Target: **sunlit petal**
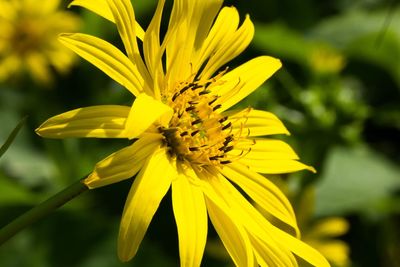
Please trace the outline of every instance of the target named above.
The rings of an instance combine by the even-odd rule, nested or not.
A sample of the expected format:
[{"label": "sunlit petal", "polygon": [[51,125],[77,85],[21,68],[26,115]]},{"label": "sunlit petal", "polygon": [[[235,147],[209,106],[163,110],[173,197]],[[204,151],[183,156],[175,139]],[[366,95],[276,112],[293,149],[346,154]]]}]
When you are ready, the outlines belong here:
[{"label": "sunlit petal", "polygon": [[280,120],[273,114],[269,112],[265,111],[250,109],[246,109],[241,111],[227,111],[222,114],[229,117],[228,121],[232,123],[233,134],[234,133],[242,131],[250,137],[254,136],[258,136],[278,134],[290,134],[286,128]]},{"label": "sunlit petal", "polygon": [[130,107],[113,105],[106,105],[102,106],[94,106],[76,109],[60,114],[49,119],[36,129],[36,133],[43,137],[54,138],[79,137],[113,138],[127,138],[127,136],[124,132],[126,119],[129,113]]},{"label": "sunlit petal", "polygon": [[97,163],[94,170],[83,182],[90,188],[96,188],[118,182],[132,177],[143,167],[146,160],[148,158],[161,146],[162,136],[157,134],[145,134],[131,145],[120,150],[112,154],[103,160]]},{"label": "sunlit petal", "polygon": [[[93,12],[114,23],[115,23],[114,17],[109,8],[106,0],[74,0],[69,4],[69,8],[71,6],[80,6],[85,8]],[[141,40],[143,40],[144,36],[144,31],[137,21],[135,24],[136,37],[140,39]]]},{"label": "sunlit petal", "polygon": [[99,38],[84,34],[64,34],[60,36],[59,40],[65,45],[82,57],[90,62],[116,81],[125,87],[133,94],[137,96],[141,93],[144,86],[144,80],[136,67],[119,49],[107,42]]},{"label": "sunlit petal", "polygon": [[134,257],[152,219],[162,199],[167,192],[171,184],[172,179],[176,176],[176,171],[171,165],[167,157],[165,149],[159,149],[148,159],[134,181],[126,202],[122,217],[119,234],[118,243],[118,252],[119,258],[123,261],[127,261]]},{"label": "sunlit petal", "polygon": [[173,113],[173,111],[170,107],[155,99],[145,94],[140,94],[135,100],[128,116],[126,123],[125,130],[125,134],[131,139],[136,138],[152,125],[155,121],[159,121],[161,125],[168,123]]},{"label": "sunlit petal", "polygon": [[217,101],[222,105],[221,110],[223,111],[229,108],[247,96],[261,85],[281,67],[281,62],[277,59],[266,56],[262,56],[253,59],[245,63],[224,75],[220,78],[221,84],[213,87],[212,92],[221,96]]},{"label": "sunlit petal", "polygon": [[266,178],[256,173],[249,170],[244,166],[237,163],[233,163],[222,169],[222,174],[232,181],[245,191],[250,198],[267,212],[293,228],[298,234],[299,231],[293,209],[287,198],[284,195],[277,186],[276,186]]},{"label": "sunlit petal", "polygon": [[199,186],[190,183],[188,178],[185,174],[181,173],[177,178],[172,181],[172,197],[173,209],[178,231],[180,258],[181,266],[200,266],[201,261],[203,254],[207,236],[207,214],[205,202],[202,190]]}]

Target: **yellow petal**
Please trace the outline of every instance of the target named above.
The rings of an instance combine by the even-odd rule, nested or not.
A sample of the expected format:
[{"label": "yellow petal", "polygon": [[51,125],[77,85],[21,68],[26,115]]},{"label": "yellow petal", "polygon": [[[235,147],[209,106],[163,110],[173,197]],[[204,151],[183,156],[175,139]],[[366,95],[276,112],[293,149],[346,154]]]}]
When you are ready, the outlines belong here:
[{"label": "yellow petal", "polygon": [[[270,255],[269,257],[279,258],[282,263],[285,263],[280,266],[292,266],[291,262],[292,262],[290,252],[287,247],[279,245],[269,233],[265,231],[264,227],[254,218],[251,217],[256,215],[249,216],[244,209],[244,207],[250,208],[255,212],[259,219],[261,218],[263,223],[269,223],[238,191],[235,187],[222,176],[219,176],[214,179],[210,179],[209,182],[223,201],[229,205],[230,209],[229,215],[234,219],[236,224],[243,226],[248,233],[249,237],[253,235],[258,238],[264,241],[264,248],[268,251],[257,251],[261,254],[266,253],[271,254],[275,254],[274,256]],[[251,265],[242,265],[246,267]],[[209,194],[205,190],[205,194]],[[261,249],[259,246],[257,249]]]},{"label": "yellow petal", "polygon": [[267,174],[278,174],[295,172],[303,170],[308,170],[312,172],[316,172],[314,168],[310,166],[304,164],[296,160],[286,159],[248,159],[244,157],[237,161],[247,166],[251,170],[255,172]]},{"label": "yellow petal", "polygon": [[217,49],[221,44],[221,43],[225,41],[227,36],[232,36],[237,29],[239,22],[239,15],[235,7],[224,7],[219,13],[207,37],[202,45],[200,50],[197,56],[198,58],[193,62],[195,63],[193,72],[197,72],[203,64]]},{"label": "yellow petal", "polygon": [[292,252],[312,265],[318,267],[330,267],[330,265],[326,259],[316,250],[310,246],[298,239],[288,234],[277,228],[272,226],[269,230],[271,231],[276,238],[276,240],[282,244],[285,244],[285,246],[289,247]]},{"label": "yellow petal", "polygon": [[284,194],[271,182],[266,178],[254,172],[250,171],[244,166],[237,163],[233,163],[226,166],[221,170],[222,174],[232,181],[245,191],[248,196],[256,203],[261,206],[264,210],[290,226],[295,230],[299,236],[299,231],[293,209],[290,203]]},{"label": "yellow petal", "polygon": [[120,150],[112,154],[103,160],[96,164],[94,171],[85,179],[84,183],[90,188],[96,188],[114,183],[133,177],[142,167],[147,159],[161,144],[162,136],[158,134],[145,134],[131,145]]},{"label": "yellow petal", "polygon": [[105,105],[103,106],[94,106],[76,109],[60,114],[49,119],[36,129],[36,133],[42,137],[55,138],[78,137],[114,138],[128,138],[124,133],[125,123],[127,117],[129,113],[129,107],[113,105]]},{"label": "yellow petal", "polygon": [[274,226],[263,217],[233,186],[223,179],[220,179],[218,185],[220,189],[225,195],[225,199],[230,201],[233,209],[235,209],[238,214],[238,220],[245,226],[247,231],[261,240],[265,241],[265,245],[268,245],[280,258],[286,262],[283,266],[292,266],[292,260],[290,256],[283,252],[289,250],[298,256],[302,258],[311,264],[318,267],[329,267],[329,264],[325,258],[317,251],[305,243]]},{"label": "yellow petal", "polygon": [[111,78],[125,87],[133,94],[136,96],[140,94],[144,85],[144,80],[136,67],[121,51],[109,43],[99,38],[84,34],[63,34],[58,38],[63,44],[94,65],[104,72]]},{"label": "yellow petal", "polygon": [[159,82],[159,78],[163,76],[164,74],[162,63],[162,58],[164,50],[160,45],[160,27],[165,0],[160,0],[158,3],[157,8],[154,15],[152,20],[146,31],[143,41],[143,52],[147,67],[149,72],[152,76],[154,83],[154,94],[156,98],[160,98],[160,91],[158,83]]},{"label": "yellow petal", "polygon": [[[260,160],[277,159],[281,160],[283,159],[288,160],[299,159],[297,155],[294,151],[288,144],[284,142],[279,140],[267,139],[245,139],[243,143],[239,141],[236,145],[235,143],[234,149],[231,154],[235,155],[243,154],[243,158],[250,160]],[[252,142],[251,146],[248,142]]]},{"label": "yellow petal", "polygon": [[[109,8],[106,0],[74,0],[69,4],[69,8],[71,6],[80,6],[85,8],[93,12],[114,23],[115,23],[114,17]],[[137,38],[138,38],[143,41],[144,35],[144,31],[137,21],[135,23],[135,29]]]},{"label": "yellow petal", "polygon": [[240,132],[246,133],[250,137],[254,136],[258,136],[278,134],[284,134],[289,135],[288,131],[278,117],[272,113],[260,110],[255,110],[251,108],[249,108],[239,111],[235,110],[223,112],[221,115],[228,116],[228,122],[231,122],[233,130],[233,134],[242,131]]},{"label": "yellow petal", "polygon": [[135,100],[133,104],[127,119],[125,131],[126,135],[131,139],[136,138],[146,130],[154,123],[158,120],[160,124],[165,126],[169,121],[173,115],[173,111],[170,107],[155,99],[145,94],[140,94]]},{"label": "yellow petal", "polygon": [[257,261],[259,265],[263,267],[274,266],[282,266],[287,267],[291,266],[296,267],[298,266],[297,262],[292,253],[287,249],[280,247],[280,250],[285,250],[281,252],[283,252],[285,256],[290,260],[290,265],[287,261],[283,261],[278,253],[277,255],[274,250],[271,250],[271,244],[266,243],[266,241],[256,237],[249,235],[250,239],[252,243]]},{"label": "yellow petal", "polygon": [[190,183],[187,176],[183,174],[179,174],[177,178],[172,181],[172,197],[173,209],[178,231],[179,242],[180,260],[181,266],[194,266],[192,267],[200,266],[207,237],[207,214],[203,192],[199,187]]},{"label": "yellow petal", "polygon": [[141,75],[144,79],[146,83],[146,87],[142,89],[149,94],[153,94],[152,93],[153,82],[143,61],[139,50],[136,38],[136,31],[133,25],[135,25],[135,17],[133,8],[130,0],[106,0],[108,4],[110,10],[113,15],[118,31],[124,45],[126,51],[130,60],[135,64]]},{"label": "yellow petal", "polygon": [[151,221],[162,199],[167,192],[171,184],[172,179],[176,177],[176,171],[169,161],[166,149],[159,149],[149,158],[134,181],[126,202],[123,213],[120,228],[118,242],[118,254],[120,259],[125,262],[130,260],[135,255]]},{"label": "yellow petal", "polygon": [[222,4],[223,0],[194,1],[177,0],[174,3],[170,18],[168,33],[168,42],[166,45],[167,60],[166,64],[168,72],[170,84],[184,80],[194,74],[193,65],[194,58],[200,49],[215,17]]},{"label": "yellow petal", "polygon": [[202,79],[206,79],[210,78],[213,74],[225,64],[238,55],[248,46],[252,39],[254,34],[254,26],[250,19],[248,15],[247,15],[242,25],[238,30],[230,34],[221,39],[221,36],[216,36],[216,38],[220,37],[220,41],[217,46],[214,52],[211,56],[203,70],[200,76]]},{"label": "yellow petal", "polygon": [[245,63],[224,75],[219,79],[220,83],[211,89],[212,93],[221,96],[216,103],[223,105],[220,110],[223,111],[237,103],[259,87],[281,67],[281,62],[277,59],[266,56],[262,56],[253,59]]},{"label": "yellow petal", "polygon": [[217,192],[213,189],[211,185],[203,187],[204,193],[206,196],[206,203],[209,216],[212,223],[220,238],[236,266],[254,266],[254,256],[249,238],[243,227],[237,220],[235,211],[229,207],[228,203],[221,199]]},{"label": "yellow petal", "polygon": [[330,217],[328,218],[319,220],[313,227],[310,231],[309,235],[311,235],[317,237],[334,237],[339,236],[344,234],[348,231],[349,227],[349,223],[343,218],[339,217]]}]

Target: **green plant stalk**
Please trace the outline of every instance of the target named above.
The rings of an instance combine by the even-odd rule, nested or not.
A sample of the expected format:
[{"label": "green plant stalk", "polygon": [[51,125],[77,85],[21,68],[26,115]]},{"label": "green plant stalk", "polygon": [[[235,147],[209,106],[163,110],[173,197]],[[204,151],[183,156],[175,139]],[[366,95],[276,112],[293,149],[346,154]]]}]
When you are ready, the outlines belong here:
[{"label": "green plant stalk", "polygon": [[81,179],[45,201],[29,210],[25,213],[15,219],[7,225],[0,229],[0,246],[20,231],[46,216],[55,210],[79,195],[84,192],[88,190],[88,187],[83,183],[83,179]]}]

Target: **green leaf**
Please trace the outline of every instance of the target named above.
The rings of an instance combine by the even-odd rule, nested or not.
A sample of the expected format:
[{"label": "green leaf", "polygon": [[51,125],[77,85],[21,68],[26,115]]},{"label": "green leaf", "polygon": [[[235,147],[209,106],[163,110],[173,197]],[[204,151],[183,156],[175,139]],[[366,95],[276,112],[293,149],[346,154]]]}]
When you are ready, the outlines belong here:
[{"label": "green leaf", "polygon": [[317,183],[316,194],[316,214],[321,215],[340,215],[347,214],[351,212],[357,212],[369,214],[379,212],[378,210],[374,210],[382,200],[387,199],[395,190],[400,188],[400,169],[384,157],[365,147],[359,147],[355,148],[337,148],[333,149],[328,157],[325,169],[322,174],[322,179]]},{"label": "green leaf", "polygon": [[5,142],[0,148],[0,158],[5,153],[12,143],[20,130],[25,123],[27,119],[27,116],[25,116],[25,117],[21,119],[17,125],[10,134]]},{"label": "green leaf", "polygon": [[255,35],[253,41],[253,45],[259,50],[268,54],[272,54],[278,57],[292,60],[301,64],[308,61],[309,56],[314,45],[307,41],[301,34],[294,31],[290,29],[283,24],[278,23],[276,24],[258,24],[254,27],[256,28]]}]

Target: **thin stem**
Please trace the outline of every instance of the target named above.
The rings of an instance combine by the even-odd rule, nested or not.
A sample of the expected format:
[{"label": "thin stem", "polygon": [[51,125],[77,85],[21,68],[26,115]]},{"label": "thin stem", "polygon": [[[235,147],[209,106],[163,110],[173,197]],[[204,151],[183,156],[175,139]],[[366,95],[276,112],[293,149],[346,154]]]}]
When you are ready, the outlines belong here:
[{"label": "thin stem", "polygon": [[25,213],[15,219],[7,225],[0,230],[0,246],[20,231],[28,226],[41,219],[56,209],[62,206],[68,202],[82,193],[88,190],[88,188],[83,182],[83,180],[79,180],[68,187],[37,206],[31,209]]}]

